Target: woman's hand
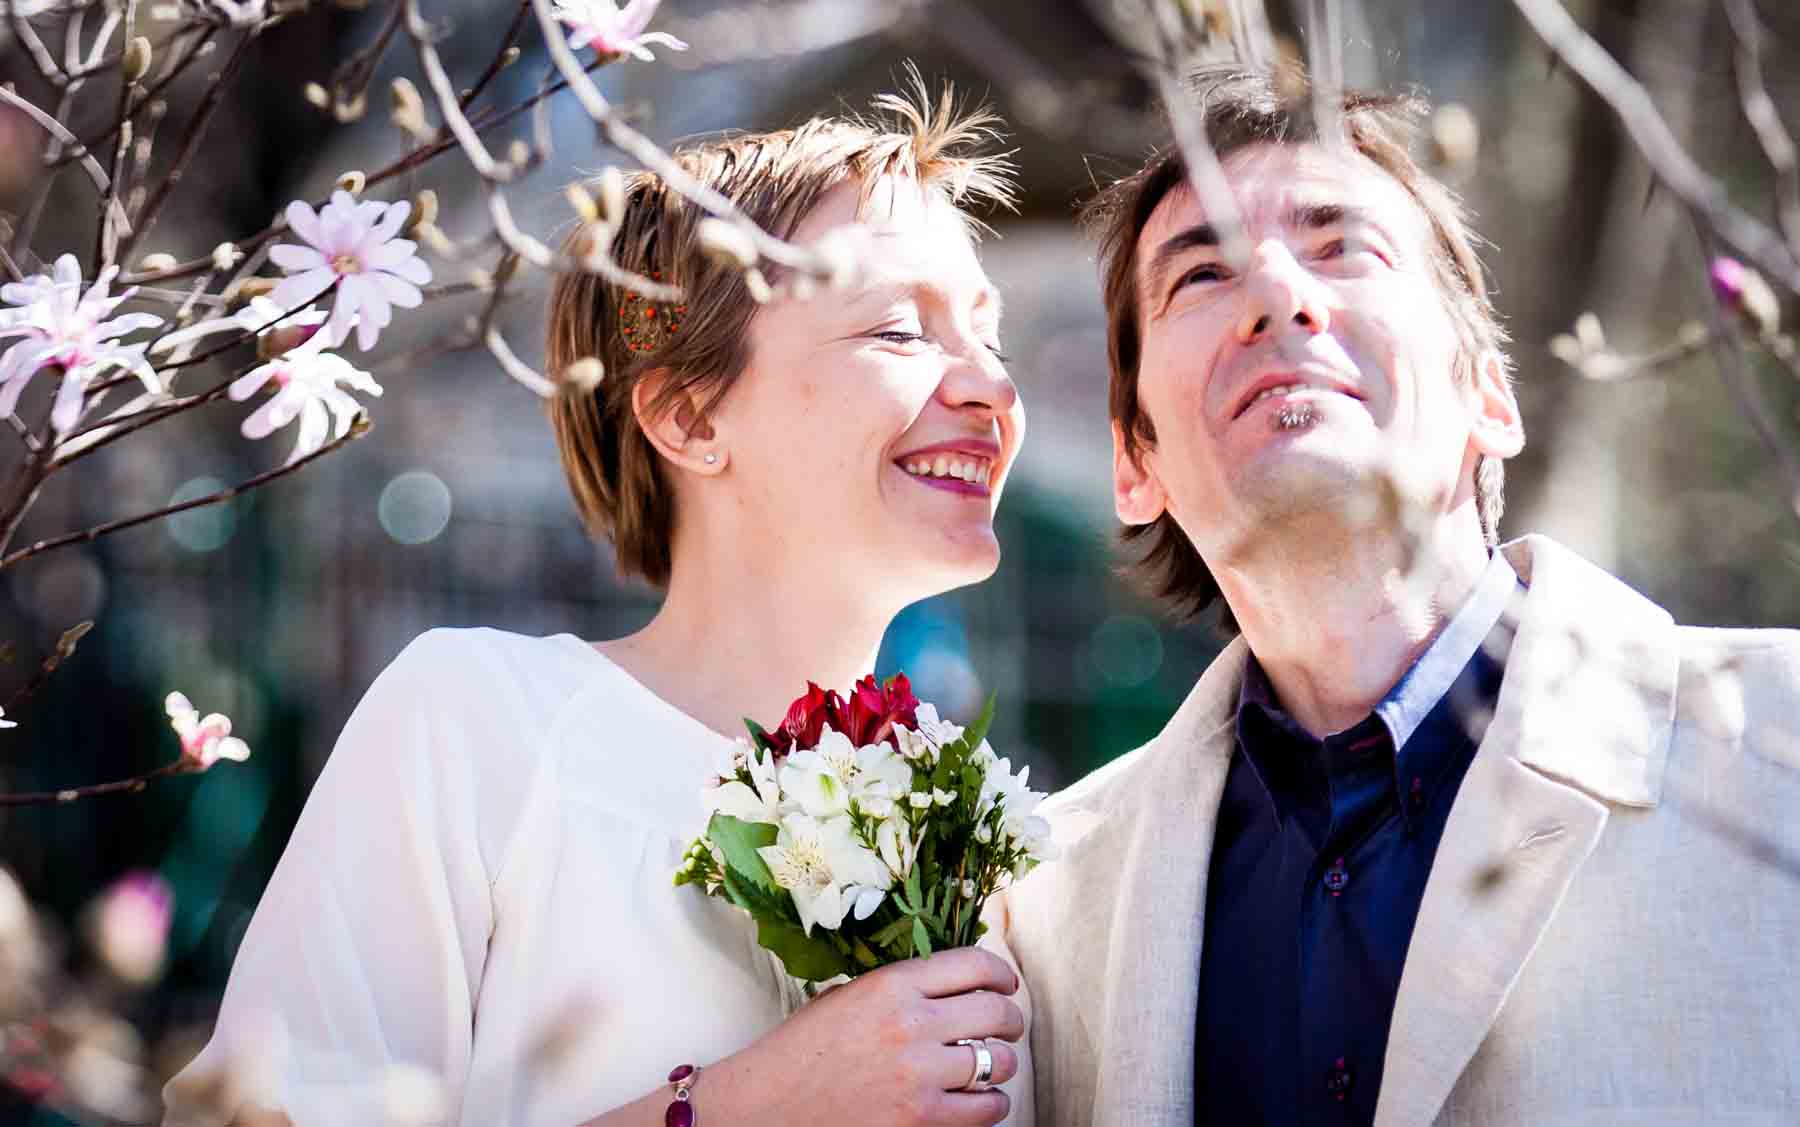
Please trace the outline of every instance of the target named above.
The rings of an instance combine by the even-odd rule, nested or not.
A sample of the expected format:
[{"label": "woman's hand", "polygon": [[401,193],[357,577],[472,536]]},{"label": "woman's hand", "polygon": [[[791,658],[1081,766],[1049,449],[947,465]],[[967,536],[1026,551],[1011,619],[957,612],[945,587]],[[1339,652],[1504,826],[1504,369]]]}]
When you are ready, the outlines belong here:
[{"label": "woman's hand", "polygon": [[1001,1091],[967,1092],[958,1090],[972,1078],[975,1050],[953,1043],[959,1039],[987,1040],[993,1060],[992,1084],[999,1085],[1017,1073],[1018,1057],[1011,1045],[1025,1035],[1023,1012],[1009,997],[1019,988],[1016,975],[1004,960],[986,950],[963,947],[885,967],[824,994],[751,1046],[709,1068],[694,1094],[697,1108],[717,1121],[745,1124],[895,1125],[946,1124],[987,1126],[1006,1118],[1010,1104]]}]

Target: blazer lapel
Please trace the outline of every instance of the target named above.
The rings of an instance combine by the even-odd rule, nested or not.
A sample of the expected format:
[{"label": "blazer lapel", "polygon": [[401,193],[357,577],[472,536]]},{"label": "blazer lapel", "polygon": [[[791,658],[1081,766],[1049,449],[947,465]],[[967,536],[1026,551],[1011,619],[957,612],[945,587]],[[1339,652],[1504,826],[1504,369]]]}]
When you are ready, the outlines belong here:
[{"label": "blazer lapel", "polygon": [[1239,639],[1215,661],[1161,735],[1145,751],[1143,771],[1095,853],[1084,884],[1096,892],[1110,882],[1122,885],[1115,900],[1104,964],[1094,966],[1094,1003],[1087,1015],[1100,1047],[1095,1106],[1095,1122],[1188,1126],[1192,1124],[1195,1028],[1206,882],[1217,810],[1235,743],[1234,708],[1248,650]]},{"label": "blazer lapel", "polygon": [[1553,543],[1536,537],[1508,547],[1508,556],[1530,589],[1510,607],[1496,636],[1511,638],[1505,676],[1494,715],[1456,798],[1427,883],[1398,991],[1375,1120],[1377,1127],[1422,1127],[1432,1122],[1496,1019],[1513,985],[1600,838],[1612,803],[1653,806],[1658,796],[1672,725],[1677,654],[1667,613]]}]

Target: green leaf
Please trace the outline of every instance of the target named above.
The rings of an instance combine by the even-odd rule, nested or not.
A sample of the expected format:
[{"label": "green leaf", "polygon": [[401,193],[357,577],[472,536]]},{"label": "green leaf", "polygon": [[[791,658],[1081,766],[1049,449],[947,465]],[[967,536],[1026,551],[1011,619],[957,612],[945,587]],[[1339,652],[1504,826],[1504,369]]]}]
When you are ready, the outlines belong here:
[{"label": "green leaf", "polygon": [[789,894],[784,889],[770,892],[759,887],[728,866],[721,875],[721,886],[730,901],[747,912],[759,922],[794,923],[798,917]]},{"label": "green leaf", "polygon": [[886,946],[903,937],[910,929],[913,917],[907,914],[892,922],[871,936],[869,941],[879,946]]},{"label": "green leaf", "polygon": [[852,951],[853,955],[861,966],[872,969],[881,965],[880,957],[860,938],[855,940]]},{"label": "green leaf", "polygon": [[996,694],[990,693],[981,712],[976,719],[964,732],[963,741],[971,751],[979,746],[986,736],[994,720],[997,700]]},{"label": "green leaf", "polygon": [[906,882],[906,890],[910,904],[919,905],[923,903],[919,877],[919,868],[916,864],[909,872]]},{"label": "green leaf", "polygon": [[922,921],[917,917],[913,917],[913,941],[915,954],[921,957],[928,957],[933,952],[927,931]]},{"label": "green leaf", "polygon": [[852,973],[855,968],[821,935],[809,936],[797,925],[761,920],[758,929],[758,943],[781,959],[788,973],[798,979],[817,982]]},{"label": "green leaf", "polygon": [[782,891],[756,849],[775,844],[778,833],[777,827],[768,823],[748,822],[720,813],[715,813],[709,822],[707,837],[722,851],[729,869],[734,870],[742,878],[770,893],[777,893]]},{"label": "green leaf", "polygon": [[773,749],[773,743],[766,730],[755,721],[748,718],[744,718],[745,725],[750,735],[753,745],[758,751],[767,753]]}]

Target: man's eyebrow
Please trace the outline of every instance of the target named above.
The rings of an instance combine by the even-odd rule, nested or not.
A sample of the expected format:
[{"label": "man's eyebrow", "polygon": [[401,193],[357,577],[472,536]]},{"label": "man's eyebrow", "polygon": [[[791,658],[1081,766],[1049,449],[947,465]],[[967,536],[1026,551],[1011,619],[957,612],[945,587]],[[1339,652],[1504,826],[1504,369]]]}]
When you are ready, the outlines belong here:
[{"label": "man's eyebrow", "polygon": [[1172,236],[1158,247],[1147,266],[1146,273],[1150,291],[1154,293],[1162,289],[1163,277],[1173,260],[1192,249],[1216,247],[1222,242],[1219,233],[1212,223],[1200,223],[1188,227]]}]

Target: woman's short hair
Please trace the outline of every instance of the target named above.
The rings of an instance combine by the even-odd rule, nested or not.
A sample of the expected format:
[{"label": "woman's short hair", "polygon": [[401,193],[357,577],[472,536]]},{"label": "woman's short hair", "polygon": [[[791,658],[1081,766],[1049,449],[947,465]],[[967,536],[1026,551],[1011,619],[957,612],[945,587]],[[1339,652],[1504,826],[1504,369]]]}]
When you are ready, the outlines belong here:
[{"label": "woman's short hair", "polygon": [[[620,572],[663,586],[670,576],[676,500],[669,475],[640,425],[633,403],[635,384],[653,373],[658,378],[646,411],[652,418],[686,395],[708,412],[727,394],[749,360],[747,329],[758,306],[741,268],[707,255],[697,233],[707,213],[681,197],[653,172],[639,171],[624,177],[623,213],[582,224],[564,240],[565,252],[582,257],[610,233],[610,256],[621,268],[680,287],[684,297],[658,311],[678,318],[679,330],[670,333],[664,321],[651,350],[633,329],[654,305],[591,273],[562,273],[555,278],[549,302],[546,354],[553,378],[584,357],[599,359],[605,375],[589,390],[563,380],[548,406],[563,468],[579,513],[592,534],[611,540]],[[936,99],[910,67],[905,93],[878,96],[868,117],[815,118],[794,129],[727,136],[683,146],[672,155],[685,173],[726,198],[762,229],[786,239],[828,191],[846,182],[861,184],[863,206],[884,178],[908,179],[965,211],[976,204],[1011,206],[1014,192],[1009,161],[994,149],[999,119],[985,108],[964,111],[948,84]]]}]

